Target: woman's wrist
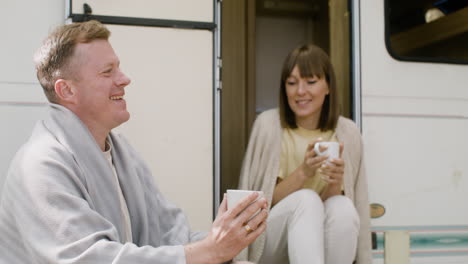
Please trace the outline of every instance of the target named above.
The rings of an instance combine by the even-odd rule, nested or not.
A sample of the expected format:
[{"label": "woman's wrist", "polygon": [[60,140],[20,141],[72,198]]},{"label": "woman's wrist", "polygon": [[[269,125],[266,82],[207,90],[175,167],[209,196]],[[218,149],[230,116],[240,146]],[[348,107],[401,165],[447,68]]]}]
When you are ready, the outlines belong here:
[{"label": "woman's wrist", "polygon": [[325,191],[324,192],[326,197],[328,198],[332,196],[339,195],[341,195],[342,194],[341,189],[341,185],[337,184],[328,184]]},{"label": "woman's wrist", "polygon": [[299,175],[303,181],[308,180],[306,179],[310,178],[314,176],[314,171],[313,171],[304,163],[301,164],[299,171]]}]

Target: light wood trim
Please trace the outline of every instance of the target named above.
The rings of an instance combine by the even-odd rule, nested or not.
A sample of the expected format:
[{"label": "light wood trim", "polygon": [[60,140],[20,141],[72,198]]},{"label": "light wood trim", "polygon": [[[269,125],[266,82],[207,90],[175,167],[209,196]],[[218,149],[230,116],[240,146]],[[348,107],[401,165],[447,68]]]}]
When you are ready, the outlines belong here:
[{"label": "light wood trim", "polygon": [[350,99],[351,95],[350,76],[350,51],[349,20],[348,1],[338,0],[330,0],[329,3],[330,29],[330,57],[335,70],[338,92],[340,96],[340,101],[342,108],[342,114],[347,117],[351,117],[351,108]]},{"label": "light wood trim", "polygon": [[223,63],[222,74],[222,80],[223,86],[221,98],[221,188],[221,193],[230,188],[237,188],[241,165],[248,139],[247,136],[248,126],[247,118],[248,114],[247,68],[247,39],[246,16],[247,0],[223,0],[222,5],[222,46],[221,50]]},{"label": "light wood trim", "polygon": [[247,70],[247,124],[245,134],[248,140],[250,133],[251,129],[256,116],[256,51],[256,8],[255,1],[247,0],[247,62],[246,68]]}]

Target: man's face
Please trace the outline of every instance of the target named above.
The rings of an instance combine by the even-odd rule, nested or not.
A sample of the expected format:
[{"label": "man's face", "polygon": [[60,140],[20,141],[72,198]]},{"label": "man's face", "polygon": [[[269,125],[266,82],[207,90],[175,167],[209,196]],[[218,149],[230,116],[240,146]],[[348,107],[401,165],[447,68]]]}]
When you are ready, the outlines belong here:
[{"label": "man's face", "polygon": [[76,93],[76,98],[74,107],[74,111],[83,122],[92,130],[107,132],[125,122],[129,119],[130,115],[126,108],[126,103],[123,97],[125,93],[124,88],[130,83],[130,79],[121,71],[119,67],[120,63],[118,58],[110,44],[107,40],[95,40],[88,43],[78,43],[72,59],[71,69],[74,74],[71,83]]}]

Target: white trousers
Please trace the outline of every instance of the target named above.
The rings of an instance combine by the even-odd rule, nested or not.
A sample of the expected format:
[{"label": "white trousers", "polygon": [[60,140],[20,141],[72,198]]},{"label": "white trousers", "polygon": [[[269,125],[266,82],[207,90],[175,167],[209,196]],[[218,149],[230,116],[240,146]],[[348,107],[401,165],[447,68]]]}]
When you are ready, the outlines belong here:
[{"label": "white trousers", "polygon": [[355,259],[360,222],[358,214],[351,200],[343,195],[331,196],[324,203],[316,192],[306,189],[302,189],[291,194],[275,205],[271,210],[267,221],[266,240],[262,257],[258,263],[263,264],[304,264],[351,264]]}]

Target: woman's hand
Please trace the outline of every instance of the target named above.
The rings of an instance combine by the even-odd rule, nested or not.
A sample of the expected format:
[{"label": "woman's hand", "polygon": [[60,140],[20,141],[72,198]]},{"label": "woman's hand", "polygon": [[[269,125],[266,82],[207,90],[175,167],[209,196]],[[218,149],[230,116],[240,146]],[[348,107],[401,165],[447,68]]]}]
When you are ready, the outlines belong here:
[{"label": "woman's hand", "polygon": [[344,168],[345,164],[343,159],[341,158],[343,150],[343,143],[340,143],[340,157],[335,159],[331,159],[330,161],[326,162],[321,166],[320,171],[322,174],[322,179],[330,185],[333,186],[339,186],[341,189],[341,186],[343,182]]},{"label": "woman's hand", "polygon": [[305,154],[304,161],[301,167],[305,176],[309,178],[314,176],[316,172],[316,170],[324,165],[326,160],[327,160],[328,156],[318,156],[314,149],[314,147],[316,143],[321,141],[321,139],[319,138],[308,145],[307,149]]}]

